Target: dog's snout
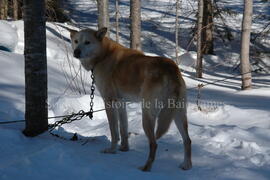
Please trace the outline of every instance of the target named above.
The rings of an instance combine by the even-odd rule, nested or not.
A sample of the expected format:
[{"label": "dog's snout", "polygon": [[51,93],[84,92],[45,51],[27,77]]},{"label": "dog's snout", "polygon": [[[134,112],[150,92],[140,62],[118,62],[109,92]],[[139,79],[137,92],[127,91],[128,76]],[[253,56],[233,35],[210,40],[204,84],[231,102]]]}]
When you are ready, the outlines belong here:
[{"label": "dog's snout", "polygon": [[74,52],[74,57],[79,58],[80,58],[81,54],[81,53],[80,49],[75,49]]}]

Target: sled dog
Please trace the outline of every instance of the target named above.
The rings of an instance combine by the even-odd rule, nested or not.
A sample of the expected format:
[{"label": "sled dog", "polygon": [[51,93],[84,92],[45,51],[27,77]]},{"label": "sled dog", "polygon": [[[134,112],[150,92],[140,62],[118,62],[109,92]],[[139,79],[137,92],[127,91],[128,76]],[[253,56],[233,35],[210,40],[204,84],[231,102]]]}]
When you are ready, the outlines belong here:
[{"label": "sled dog", "polygon": [[[73,52],[73,56],[80,60],[81,64],[87,71],[92,70],[95,78],[96,85],[104,101],[107,116],[111,133],[111,146],[101,152],[106,153],[116,153],[118,146],[118,142],[121,136],[121,143],[119,147],[120,151],[129,151],[128,135],[128,124],[126,108],[123,104],[126,102],[142,102],[142,123],[144,131],[148,139],[150,149],[147,161],[140,169],[144,171],[150,171],[156,154],[157,146],[157,139],[161,138],[167,131],[173,119],[182,137],[184,146],[184,161],[180,166],[183,170],[187,170],[192,167],[191,156],[191,141],[188,132],[188,127],[186,107],[186,87],[180,71],[178,67],[173,60],[162,57],[153,57],[145,55],[140,51],[127,48],[106,37],[107,28],[102,28],[99,30],[85,29],[80,31],[70,30],[70,34]],[[116,107],[114,103],[119,103],[122,105]]]}]

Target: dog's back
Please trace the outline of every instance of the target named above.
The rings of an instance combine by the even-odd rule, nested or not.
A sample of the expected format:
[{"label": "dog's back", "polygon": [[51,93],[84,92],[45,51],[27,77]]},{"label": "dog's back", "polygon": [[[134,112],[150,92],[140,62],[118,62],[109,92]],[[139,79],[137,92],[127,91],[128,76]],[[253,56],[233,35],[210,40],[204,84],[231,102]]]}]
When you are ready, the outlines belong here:
[{"label": "dog's back", "polygon": [[185,84],[178,67],[174,61],[170,59],[163,57],[158,57],[148,56],[144,55],[141,51],[126,48],[111,40],[104,38],[103,42],[103,46],[105,51],[103,53],[107,54],[109,61],[114,61],[112,68],[112,79],[117,87],[123,92],[128,93],[137,97],[145,98],[142,94],[148,92],[142,92],[142,90],[149,91],[153,91],[154,88],[158,89],[162,88],[164,92],[168,91],[168,93],[173,94],[178,97],[180,93],[181,89],[185,89]]}]

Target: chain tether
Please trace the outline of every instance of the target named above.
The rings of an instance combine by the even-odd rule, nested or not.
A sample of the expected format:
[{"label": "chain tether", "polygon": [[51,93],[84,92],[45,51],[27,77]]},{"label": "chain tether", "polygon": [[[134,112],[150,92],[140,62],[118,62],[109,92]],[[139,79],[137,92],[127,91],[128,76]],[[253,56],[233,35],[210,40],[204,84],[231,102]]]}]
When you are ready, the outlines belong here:
[{"label": "chain tether", "polygon": [[92,82],[91,86],[90,101],[90,110],[88,116],[92,121],[93,116],[93,112],[94,100],[93,102],[94,98],[95,84],[94,74],[93,73],[93,69],[91,69],[91,76]]},{"label": "chain tether", "polygon": [[[91,71],[91,76],[92,82],[91,86],[90,99],[90,110],[87,112],[81,110],[77,113],[73,113],[64,117],[64,118],[60,120],[55,122],[55,123],[49,125],[48,130],[49,128],[49,131],[53,136],[60,137],[60,136],[51,132],[57,127],[59,127],[63,125],[64,124],[70,123],[74,121],[81,120],[83,117],[88,116],[91,120],[93,119],[93,115],[94,97],[95,85],[95,81],[93,72],[93,68]],[[77,138],[76,132],[72,138],[72,140],[77,139]],[[74,137],[75,135],[76,137]],[[63,139],[65,139],[64,137]]]}]

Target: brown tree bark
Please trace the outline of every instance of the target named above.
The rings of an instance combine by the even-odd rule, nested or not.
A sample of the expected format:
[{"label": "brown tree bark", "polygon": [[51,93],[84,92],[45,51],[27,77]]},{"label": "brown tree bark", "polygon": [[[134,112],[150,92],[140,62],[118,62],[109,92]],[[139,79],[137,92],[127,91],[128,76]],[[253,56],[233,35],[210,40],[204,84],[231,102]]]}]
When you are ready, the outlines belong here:
[{"label": "brown tree bark", "polygon": [[202,78],[203,67],[202,62],[202,56],[203,58],[202,49],[202,36],[203,20],[203,0],[198,0],[198,11],[197,28],[197,55],[196,72],[196,77],[201,78]]},{"label": "brown tree bark", "polygon": [[47,97],[47,69],[46,46],[46,35],[45,12],[45,0],[24,0],[24,29],[25,47],[24,51],[25,63],[25,100],[26,106],[25,112],[26,126],[23,132],[26,136],[35,136],[47,130],[48,126],[48,120]]},{"label": "brown tree bark", "polygon": [[0,19],[3,19],[3,8],[4,0],[0,0]]},{"label": "brown tree bark", "polygon": [[202,38],[202,54],[213,54],[213,7],[212,0],[203,0],[203,21]]},{"label": "brown tree bark", "polygon": [[131,23],[130,42],[130,48],[134,49],[141,50],[141,0],[130,0],[130,15]]},{"label": "brown tree bark", "polygon": [[8,15],[8,0],[0,0],[0,19],[4,20],[7,19]]},{"label": "brown tree bark", "polygon": [[13,0],[13,18],[14,20],[18,20],[19,16],[18,18],[18,11],[19,7],[18,0]]},{"label": "brown tree bark", "polygon": [[252,87],[252,79],[251,72],[249,55],[250,49],[250,38],[252,21],[253,7],[253,0],[244,0],[244,8],[242,24],[242,28],[241,45],[241,55],[240,60],[241,62],[240,67],[241,65],[242,81],[242,89],[244,90],[253,88]]}]

